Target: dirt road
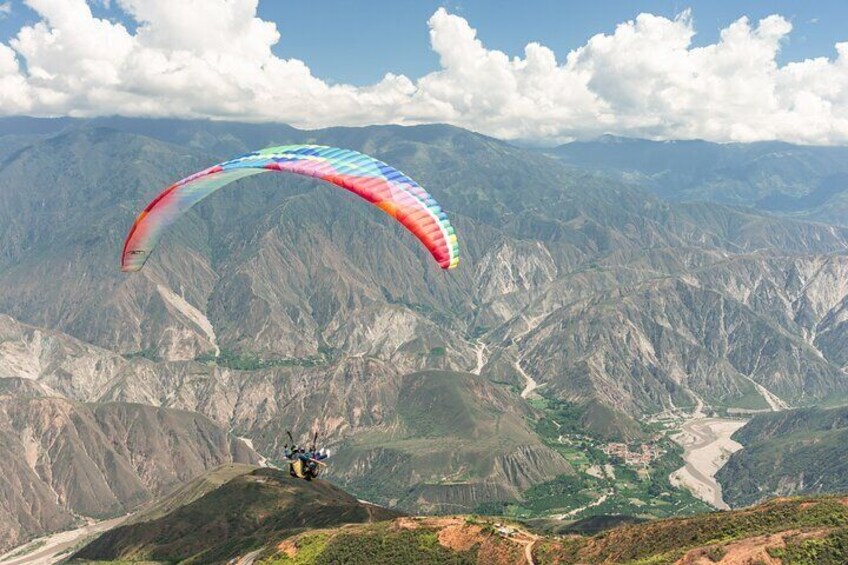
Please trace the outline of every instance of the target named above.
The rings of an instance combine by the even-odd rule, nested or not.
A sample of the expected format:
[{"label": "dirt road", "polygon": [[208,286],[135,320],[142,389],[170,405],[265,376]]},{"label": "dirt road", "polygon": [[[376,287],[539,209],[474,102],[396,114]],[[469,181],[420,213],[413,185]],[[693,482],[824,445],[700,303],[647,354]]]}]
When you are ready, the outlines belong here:
[{"label": "dirt road", "polygon": [[258,557],[262,551],[262,549],[260,549],[247,554],[243,557],[242,557],[237,561],[236,565],[253,565],[255,561]]}]

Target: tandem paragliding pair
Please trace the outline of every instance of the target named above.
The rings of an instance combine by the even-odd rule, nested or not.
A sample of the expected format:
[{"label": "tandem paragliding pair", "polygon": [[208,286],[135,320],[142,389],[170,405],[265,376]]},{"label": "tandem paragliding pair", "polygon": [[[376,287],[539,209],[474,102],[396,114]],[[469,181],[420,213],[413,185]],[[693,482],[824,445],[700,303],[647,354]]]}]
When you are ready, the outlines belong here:
[{"label": "tandem paragliding pair", "polygon": [[292,444],[290,447],[287,443],[284,447],[284,454],[289,463],[289,472],[292,477],[310,481],[318,478],[325,464],[323,461],[328,457],[327,451],[322,449],[317,449],[317,441],[318,435],[316,431],[312,441],[312,445],[308,448],[296,444],[290,431],[287,430],[287,434]]},{"label": "tandem paragliding pair", "polygon": [[371,157],[351,150],[315,145],[289,145],[256,151],[198,172],[168,187],[149,203],[136,219],[126,239],[121,260],[121,269],[126,272],[138,271],[144,266],[165,230],[193,206],[221,188],[239,179],[267,172],[283,172],[309,176],[328,182],[353,193],[377,207],[398,221],[423,244],[441,268],[446,270],[455,268],[459,261],[459,248],[456,234],[446,214],[433,197],[411,178],[392,167]]}]

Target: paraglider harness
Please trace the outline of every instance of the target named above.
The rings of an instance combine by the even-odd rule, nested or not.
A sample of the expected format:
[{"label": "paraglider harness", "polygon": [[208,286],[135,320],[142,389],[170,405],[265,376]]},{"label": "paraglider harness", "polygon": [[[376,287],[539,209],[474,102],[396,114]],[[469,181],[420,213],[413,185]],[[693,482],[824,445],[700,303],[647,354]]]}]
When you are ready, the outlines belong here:
[{"label": "paraglider harness", "polygon": [[321,471],[321,467],[326,465],[320,460],[326,458],[326,455],[321,455],[316,450],[318,435],[317,431],[314,435],[311,448],[307,451],[304,447],[298,447],[292,436],[290,431],[287,430],[288,437],[292,443],[290,450],[287,443],[285,447],[285,456],[290,460],[289,467],[290,476],[310,481],[318,477]]}]

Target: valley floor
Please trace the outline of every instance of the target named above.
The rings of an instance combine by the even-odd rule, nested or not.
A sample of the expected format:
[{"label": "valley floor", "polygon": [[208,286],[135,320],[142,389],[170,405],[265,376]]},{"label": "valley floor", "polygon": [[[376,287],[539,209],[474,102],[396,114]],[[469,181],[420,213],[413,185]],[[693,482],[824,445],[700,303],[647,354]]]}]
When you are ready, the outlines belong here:
[{"label": "valley floor", "polygon": [[68,557],[70,552],[82,544],[86,540],[115,527],[125,520],[126,516],[101,521],[92,521],[85,525],[74,530],[65,531],[31,541],[0,556],[0,565],[47,565],[56,563]]},{"label": "valley floor", "polygon": [[681,431],[672,438],[684,448],[684,466],[672,473],[669,479],[673,485],[689,489],[698,498],[719,509],[727,510],[729,507],[722,498],[721,488],[714,476],[732,454],[743,447],[730,437],[747,422],[743,420],[712,418],[697,418],[686,422],[682,425]]}]

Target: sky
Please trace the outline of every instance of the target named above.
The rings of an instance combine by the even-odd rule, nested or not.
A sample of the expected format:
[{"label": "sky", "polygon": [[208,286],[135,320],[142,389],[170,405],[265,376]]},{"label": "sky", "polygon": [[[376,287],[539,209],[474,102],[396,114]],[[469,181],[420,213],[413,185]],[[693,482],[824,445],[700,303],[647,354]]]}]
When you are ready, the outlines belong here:
[{"label": "sky", "polygon": [[277,0],[0,0],[0,115],[73,116],[113,115],[200,118],[288,123],[305,129],[338,125],[449,123],[500,138],[548,145],[609,134],[658,139],[706,139],[718,142],[771,140],[848,146],[848,3],[844,0],[748,2],[679,1],[467,0],[322,0],[320,12],[312,2]]}]

